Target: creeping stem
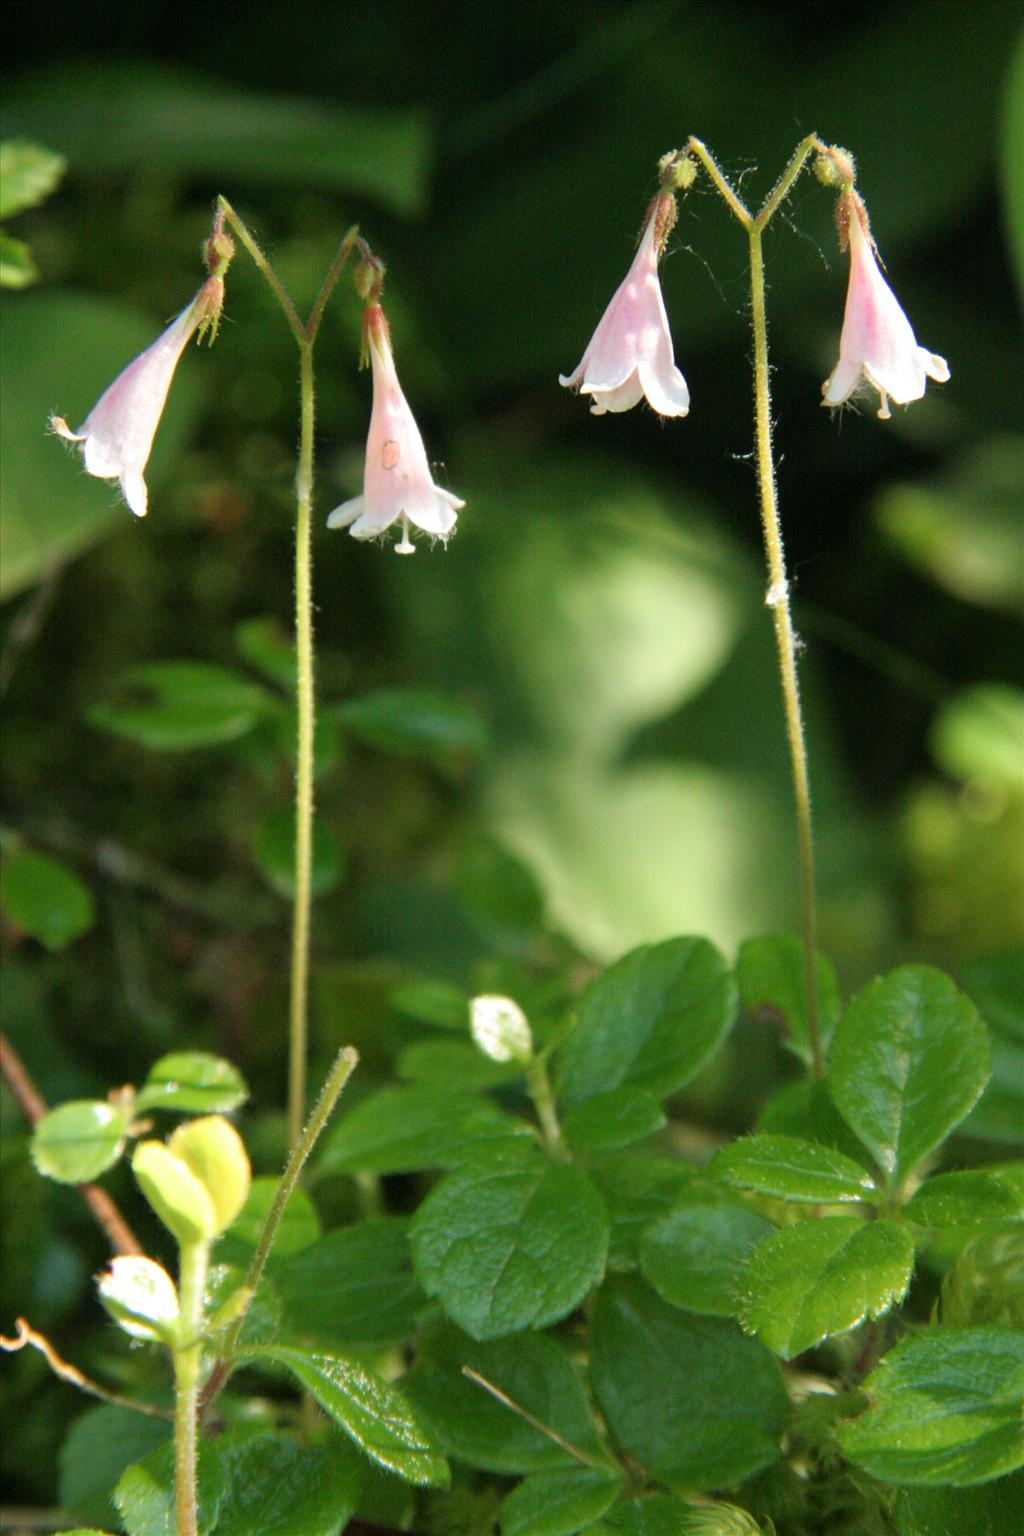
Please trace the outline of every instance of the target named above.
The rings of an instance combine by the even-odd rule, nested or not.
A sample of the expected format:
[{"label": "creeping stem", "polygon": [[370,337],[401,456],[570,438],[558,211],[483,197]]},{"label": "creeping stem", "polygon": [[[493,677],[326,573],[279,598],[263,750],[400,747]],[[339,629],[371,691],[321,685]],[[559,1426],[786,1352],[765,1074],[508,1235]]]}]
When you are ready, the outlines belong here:
[{"label": "creeping stem", "polygon": [[803,140],[783,174],[755,217],[740,199],[704,145],[693,137],[686,148],[703,164],[714,185],[748,234],[751,280],[751,313],[754,347],[754,389],[756,457],[761,518],[769,579],[768,603],[771,608],[776,639],[795,802],[799,852],[804,983],[812,1074],[820,1078],[824,1071],[816,978],[816,925],[813,840],[808,765],[797,672],[796,649],[779,513],[772,440],[771,402],[762,233],[790,191],[814,149],[826,149],[813,133]]}]

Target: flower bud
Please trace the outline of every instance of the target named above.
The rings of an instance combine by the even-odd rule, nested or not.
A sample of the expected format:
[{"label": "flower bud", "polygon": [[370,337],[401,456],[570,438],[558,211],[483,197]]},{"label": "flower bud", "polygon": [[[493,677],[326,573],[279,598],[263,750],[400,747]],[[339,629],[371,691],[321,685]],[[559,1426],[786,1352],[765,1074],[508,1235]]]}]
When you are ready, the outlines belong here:
[{"label": "flower bud", "polygon": [[156,1213],[182,1246],[211,1241],[219,1230],[214,1203],[206,1186],[187,1164],[159,1141],[149,1140],[139,1144],[132,1160],[133,1171],[143,1193]]},{"label": "flower bud", "polygon": [[856,175],[856,168],[853,154],[837,145],[830,145],[816,156],[813,166],[815,175],[823,185],[848,190],[853,186]]},{"label": "flower bud", "polygon": [[483,995],[472,999],[470,1006],[470,1028],[473,1039],[482,1052],[496,1062],[509,1062],[514,1060],[525,1064],[531,1059],[533,1050],[532,1034],[525,1014],[513,1000],[505,996]]},{"label": "flower bud", "polygon": [[173,1280],[160,1265],[145,1257],[123,1256],[112,1259],[110,1270],[97,1278],[100,1300],[109,1315],[132,1337],[174,1345],[176,1339],[179,1317],[178,1297]]},{"label": "flower bud", "polygon": [[218,1235],[229,1227],[241,1211],[249,1192],[251,1177],[250,1163],[242,1140],[232,1124],[221,1116],[213,1115],[186,1122],[175,1131],[168,1144],[172,1154],[183,1162],[205,1188],[213,1207],[216,1224],[214,1235]]}]

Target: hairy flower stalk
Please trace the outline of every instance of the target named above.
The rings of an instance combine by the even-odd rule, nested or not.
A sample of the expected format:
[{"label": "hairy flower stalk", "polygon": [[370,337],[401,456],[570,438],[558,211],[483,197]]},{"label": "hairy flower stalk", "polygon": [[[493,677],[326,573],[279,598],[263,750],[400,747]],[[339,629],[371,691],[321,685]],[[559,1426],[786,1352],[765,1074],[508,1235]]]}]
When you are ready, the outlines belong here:
[{"label": "hairy flower stalk", "polygon": [[380,302],[371,302],[364,310],[363,329],[364,347],[369,356],[373,381],[373,402],[365,459],[363,492],[333,510],[326,521],[329,529],[348,528],[355,539],[368,540],[382,535],[396,523],[401,523],[402,537],[395,547],[397,554],[415,553],[409,530],[410,523],[445,543],[454,529],[457,513],[466,503],[433,481],[420,431],[398,381],[387,322]]},{"label": "hairy flower stalk", "polygon": [[82,445],[85,472],[103,480],[117,480],[126,503],[135,516],[144,517],[149,507],[144,473],[175,370],[185,347],[198,330],[200,341],[209,330],[212,343],[223,305],[224,285],[221,275],[210,276],[195,297],[162,334],[122,372],[99,399],[76,434],[61,416],[50,417],[51,429],[66,440]]},{"label": "hairy flower stalk", "polygon": [[901,406],[923,397],[928,377],[939,383],[948,381],[951,371],[943,358],[918,345],[911,324],[879,268],[864,202],[851,188],[840,197],[836,211],[841,247],[849,246],[850,262],[849,284],[837,366],[822,387],[824,406],[839,407],[865,382],[879,394],[878,418],[885,420],[891,417],[890,400]]}]

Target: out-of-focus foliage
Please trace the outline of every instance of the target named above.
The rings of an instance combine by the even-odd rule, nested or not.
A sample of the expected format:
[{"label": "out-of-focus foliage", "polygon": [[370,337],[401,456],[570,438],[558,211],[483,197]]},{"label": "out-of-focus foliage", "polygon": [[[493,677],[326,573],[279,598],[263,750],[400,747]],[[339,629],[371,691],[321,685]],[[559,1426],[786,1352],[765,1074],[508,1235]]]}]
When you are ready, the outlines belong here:
[{"label": "out-of-focus foliage", "polygon": [[[344,1221],[371,1220],[377,1171],[411,1209],[406,1170],[447,1168],[477,1136],[517,1143],[517,1088],[456,1034],[473,991],[514,993],[545,1043],[598,965],[686,932],[707,935],[732,964],[742,941],[795,928],[798,914],[789,780],[754,498],[743,239],[703,182],[686,197],[661,275],[680,360],[694,399],[687,421],[663,424],[645,410],[594,420],[554,380],[574,363],[629,259],[660,155],[698,132],[756,202],[807,130],[852,148],[888,274],[924,343],[949,358],[953,380],[883,426],[867,411],[832,420],[817,404],[837,348],[846,275],[825,191],[805,178],[766,241],[780,493],[802,653],[818,848],[822,940],[848,995],[911,957],[954,970],[992,1033],[992,1081],[952,1144],[989,1159],[1019,1140],[1024,1107],[1019,945],[1024,937],[1024,810],[1019,683],[1022,531],[1019,286],[1024,277],[1022,12],[1017,4],[874,0],[842,11],[709,0],[526,0],[488,11],[465,0],[258,0],[240,21],[187,7],[54,2],[9,24],[4,132],[68,166],[46,201],[9,210],[39,279],[2,297],[4,817],[4,1025],[49,1103],[100,1102],[111,1083],[144,1082],[153,1060],[188,1050],[231,1058],[253,1089],[246,1138],[258,1175],[280,1174],[291,786],[292,487],[297,420],[294,347],[262,281],[239,254],[216,347],[184,357],[153,449],[150,517],[142,525],[45,430],[51,410],[78,426],[105,386],[196,290],[213,197],[227,194],[263,240],[301,311],[308,309],[342,233],[356,221],[383,256],[398,368],[443,482],[467,499],[452,546],[404,560],[323,530],[325,512],[359,488],[370,385],[358,372],[359,306],[339,288],[318,346],[317,533],[319,891],[314,917],[314,1078],[344,1039],[361,1049],[350,1114],[326,1143],[302,1245],[280,1263],[285,1302],[332,1274],[352,1309],[367,1263],[362,1250],[318,1252]],[[641,1157],[598,1179],[610,1218],[609,1253],[641,1271],[602,1299],[604,1409],[645,1454],[659,1429],[628,1399],[614,1342],[626,1328],[700,1366],[725,1327],[722,1277],[708,1281],[692,1323],[694,1240],[680,1209],[711,1205],[737,1265],[757,1234],[687,1180],[687,1197]],[[67,1354],[138,1396],[160,1390],[148,1353],[119,1346],[89,1295],[105,1247],[74,1193],[37,1177],[22,1116],[3,1092],[4,1326],[19,1312],[58,1335]],[[794,1066],[748,995],[748,1014],[712,1063],[682,1088],[669,1136],[746,1130]],[[425,1412],[464,1358],[583,1446],[595,1432],[564,1351],[545,1338],[517,1377],[497,1340],[455,1348],[446,1323],[424,1351],[410,1390]],[[76,1405],[27,1350],[4,1371],[9,1497],[54,1505],[56,1452]],[[564,1467],[548,1442],[465,1383],[468,1401],[445,1431],[476,1468],[541,1476]],[[161,1449],[148,1420],[124,1442],[86,1413],[62,1453],[60,1500],[100,1526],[116,1518],[89,1475],[100,1443],[126,1452],[103,1485]],[[943,1258],[942,1324],[1010,1328],[1013,1286],[980,1296],[997,1258],[970,1243]],[[367,1310],[355,1348],[386,1347],[420,1306],[403,1225],[389,1227],[384,1325]],[[902,1534],[976,1518],[1007,1519],[995,1494],[913,1487],[894,1506]],[[823,1142],[856,1162],[859,1146],[831,1106],[798,1091],[773,1101],[765,1135]],[[363,1515],[399,1525],[410,1505],[385,1473],[361,1494]],[[770,1420],[778,1388],[773,1364],[735,1335],[740,1389],[750,1362]],[[154,1248],[162,1240],[120,1164],[103,1177]],[[620,1127],[659,1124],[660,1106],[635,1096],[601,1108]],[[402,1095],[408,1141],[381,1148],[381,1094]],[[596,1521],[603,1488],[538,1488],[532,1499],[585,1497]],[[769,1452],[755,1433],[727,1472],[760,1466]],[[452,1098],[453,1080],[468,1093],[496,1083],[501,1107]],[[775,1468],[757,1484],[777,1509],[785,1491]],[[200,667],[232,685],[188,695]],[[40,901],[30,859],[58,867]],[[862,1430],[871,1468],[885,1432]],[[550,1379],[557,1410],[529,1395]],[[757,1316],[778,1301],[764,1278]],[[246,1257],[244,1215],[230,1263]]]}]

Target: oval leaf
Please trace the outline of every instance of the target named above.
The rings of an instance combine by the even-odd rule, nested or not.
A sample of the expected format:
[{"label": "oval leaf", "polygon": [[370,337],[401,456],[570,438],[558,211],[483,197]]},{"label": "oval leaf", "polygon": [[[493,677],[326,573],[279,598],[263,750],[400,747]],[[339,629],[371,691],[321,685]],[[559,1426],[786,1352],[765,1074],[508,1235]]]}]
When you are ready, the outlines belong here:
[{"label": "oval leaf", "polygon": [[595,1096],[569,1109],[562,1120],[563,1133],[570,1144],[582,1150],[610,1150],[631,1144],[644,1138],[665,1126],[667,1119],[656,1098],[644,1090],[628,1087],[621,1087]]},{"label": "oval leaf", "polygon": [[27,848],[18,847],[6,854],[0,867],[0,904],[17,927],[52,951],[60,950],[88,929],[95,920],[91,893],[64,864],[49,856]]},{"label": "oval leaf", "polygon": [[215,1536],[315,1536],[340,1536],[356,1507],[359,1477],[356,1462],[327,1447],[304,1447],[284,1436],[243,1431],[237,1437],[222,1435],[213,1444],[227,1483],[227,1492],[220,1505]]},{"label": "oval leaf", "polygon": [[239,675],[206,663],[187,661],[169,661],[140,665],[121,675],[112,700],[95,704],[86,715],[92,725],[155,750],[181,750],[232,741],[245,734],[276,707],[276,701],[260,686]]},{"label": "oval leaf", "polygon": [[502,1536],[573,1536],[600,1517],[615,1500],[621,1485],[614,1473],[579,1466],[541,1472],[525,1479],[503,1501],[499,1515]]},{"label": "oval leaf", "polygon": [[633,950],[587,987],[580,1001],[576,1024],[560,1050],[561,1092],[570,1103],[578,1103],[627,1083],[662,1098],[693,1078],[719,1048],[735,1018],[735,989],[724,959],[706,939],[680,938]]},{"label": "oval leaf", "polygon": [[924,1227],[945,1227],[970,1226],[989,1221],[1024,1220],[1024,1165],[1019,1164],[1004,1168],[951,1172],[928,1179],[915,1193],[904,1209],[907,1219]]},{"label": "oval leaf", "polygon": [[[807,1064],[812,1062],[804,976],[803,943],[797,935],[786,934],[754,938],[742,944],[737,959],[737,977],[742,1005],[752,1014],[775,1025],[784,1044]],[[815,957],[819,1025],[822,1046],[830,1040],[839,1011],[839,989],[833,966],[822,954]]]},{"label": "oval leaf", "polygon": [[485,726],[476,714],[465,706],[444,696],[416,690],[390,689],[375,692],[336,706],[335,714],[342,725],[367,744],[398,756],[422,756],[444,768],[461,758],[477,758],[487,750],[488,736]]},{"label": "oval leaf", "polygon": [[321,1171],[370,1171],[380,1173],[407,1172],[454,1166],[482,1147],[531,1137],[528,1126],[501,1111],[487,1099],[452,1092],[449,1088],[403,1087],[385,1089],[360,1102],[327,1137],[319,1165]]},{"label": "oval leaf", "polygon": [[31,1143],[32,1158],[39,1172],[59,1182],[75,1185],[91,1181],[115,1163],[123,1150],[128,1128],[128,1118],[123,1111],[104,1101],[81,1100],[69,1102],[43,1116],[34,1127]]},{"label": "oval leaf", "polygon": [[239,1071],[228,1060],[203,1052],[178,1052],[165,1055],[153,1065],[137,1097],[136,1106],[139,1113],[160,1108],[193,1114],[214,1113],[226,1114],[239,1107],[248,1098],[248,1089]]},{"label": "oval leaf", "polygon": [[829,1076],[833,1098],[846,1121],[894,1185],[900,1182],[966,1116],[982,1092],[989,1075],[990,1057],[987,1032],[973,1005],[942,972],[927,966],[906,966],[870,984],[852,1002],[839,1023],[833,1044]]},{"label": "oval leaf", "polygon": [[399,1389],[352,1361],[337,1356],[309,1352],[282,1346],[249,1347],[244,1358],[257,1362],[270,1360],[287,1368],[340,1428],[373,1460],[412,1484],[447,1487],[451,1476],[446,1462],[427,1435]]},{"label": "oval leaf", "polygon": [[877,1194],[872,1177],[853,1160],[830,1148],[787,1135],[754,1135],[727,1145],[716,1154],[709,1170],[729,1186],[789,1201],[819,1204],[847,1203],[872,1200]]},{"label": "oval leaf", "polygon": [[741,1322],[787,1360],[829,1337],[845,1333],[869,1318],[880,1318],[905,1296],[913,1268],[914,1246],[910,1233],[890,1221],[867,1222],[851,1217],[804,1221],[775,1233],[753,1251],[738,1282]]},{"label": "oval leaf", "polygon": [[464,1164],[446,1177],[430,1194],[413,1219],[410,1231],[417,1275],[426,1293],[439,1298],[449,1316],[476,1340],[492,1339],[529,1327],[542,1327],[571,1313],[603,1275],[608,1242],[608,1219],[598,1191],[583,1172],[568,1165],[550,1163],[534,1146],[512,1147],[488,1160]]},{"label": "oval leaf", "polygon": [[1024,1433],[1020,1417],[1024,1400],[1024,1333],[1014,1329],[940,1328],[906,1339],[888,1354],[863,1384],[871,1402],[865,1414],[838,1429],[840,1443],[847,1457],[882,1482],[903,1485],[949,1484],[960,1488],[1001,1476],[1024,1465]]},{"label": "oval leaf", "polygon": [[[169,1443],[125,1471],[116,1485],[112,1497],[128,1536],[177,1536],[179,1528],[176,1516],[174,1447]],[[205,1443],[199,1447],[196,1487],[197,1503],[197,1536],[206,1536],[213,1530],[226,1488],[225,1476],[211,1446]]]},{"label": "oval leaf", "polygon": [[758,1213],[739,1204],[713,1204],[693,1202],[672,1211],[648,1228],[639,1241],[639,1260],[641,1272],[658,1293],[671,1304],[700,1314],[734,1316],[737,1310],[736,1279],[752,1248],[773,1233],[773,1225]]},{"label": "oval leaf", "polygon": [[274,1278],[283,1306],[286,1325],[294,1332],[309,1335],[326,1346],[381,1346],[413,1337],[417,1316],[427,1304],[412,1274],[412,1262],[405,1222],[395,1216],[363,1221],[325,1236],[274,1266]]}]

